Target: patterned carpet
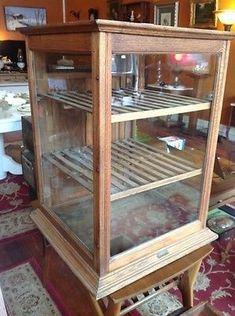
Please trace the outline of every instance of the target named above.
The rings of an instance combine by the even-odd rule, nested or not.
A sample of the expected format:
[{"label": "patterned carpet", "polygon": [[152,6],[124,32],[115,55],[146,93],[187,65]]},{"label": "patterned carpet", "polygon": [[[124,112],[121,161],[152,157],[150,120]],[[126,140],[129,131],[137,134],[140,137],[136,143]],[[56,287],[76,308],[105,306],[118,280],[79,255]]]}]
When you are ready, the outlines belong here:
[{"label": "patterned carpet", "polygon": [[10,175],[5,179],[0,181],[0,214],[7,213],[28,207],[30,206],[30,200],[29,189],[27,184],[24,180],[22,176],[16,176]]},{"label": "patterned carpet", "polygon": [[[8,315],[11,316],[69,316],[70,314],[63,305],[63,301],[59,296],[56,291],[49,282],[45,290],[41,282],[42,275],[40,267],[35,258],[32,258],[26,262],[20,263],[12,267],[8,267],[0,272],[0,284],[7,309]],[[10,176],[5,179],[0,181],[0,243],[6,242],[10,245],[11,241],[15,241],[26,235],[30,238],[31,234],[37,231],[35,225],[31,219],[30,214],[32,210],[28,184],[24,181],[22,176]]]},{"label": "patterned carpet", "polygon": [[55,316],[70,315],[65,310],[60,299],[51,285],[47,286],[47,291],[43,286],[38,275],[40,271],[38,264],[33,258],[29,261],[10,268],[4,271],[0,272],[0,283],[7,311],[9,316]]},{"label": "patterned carpet", "polygon": [[30,207],[28,208],[10,212],[4,214],[0,214],[0,242],[7,239],[13,238],[20,235],[30,232],[36,228],[35,224],[33,222],[30,217],[30,212],[31,214],[32,208]]},{"label": "patterned carpet", "polygon": [[[194,306],[204,301],[208,301],[218,310],[222,312],[224,316],[235,316],[235,253],[234,244],[224,264],[221,261],[221,251],[225,245],[217,241],[213,243],[214,249],[212,253],[203,261],[194,287]],[[181,295],[178,289],[174,288],[168,292],[163,293],[143,304],[136,310],[130,313],[131,316],[165,316],[182,307],[181,300]]]},{"label": "patterned carpet", "polygon": [[0,181],[0,242],[26,233],[36,228],[29,215],[30,215],[32,209],[30,205],[30,201],[29,188],[27,184],[24,180],[22,176],[14,176],[10,175],[5,179]]}]

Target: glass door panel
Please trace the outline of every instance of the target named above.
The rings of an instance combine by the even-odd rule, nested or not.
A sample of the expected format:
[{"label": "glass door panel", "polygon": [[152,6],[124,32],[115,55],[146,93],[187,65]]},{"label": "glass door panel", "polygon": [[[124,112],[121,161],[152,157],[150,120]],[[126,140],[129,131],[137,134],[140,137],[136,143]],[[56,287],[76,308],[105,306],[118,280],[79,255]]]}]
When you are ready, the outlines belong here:
[{"label": "glass door panel", "polygon": [[112,58],[112,139],[112,181],[111,200],[112,204],[111,239],[111,256],[151,240],[199,219],[202,179],[208,130],[208,120],[213,99],[216,61],[215,56],[208,54],[173,54],[114,54]]}]

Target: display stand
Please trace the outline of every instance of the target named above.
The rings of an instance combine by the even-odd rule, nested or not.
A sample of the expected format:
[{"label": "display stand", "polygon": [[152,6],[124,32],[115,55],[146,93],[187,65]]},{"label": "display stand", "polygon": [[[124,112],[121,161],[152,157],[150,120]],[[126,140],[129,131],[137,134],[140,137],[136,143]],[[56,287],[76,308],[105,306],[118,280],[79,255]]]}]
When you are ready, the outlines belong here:
[{"label": "display stand", "polygon": [[[104,316],[114,316],[123,315],[131,311],[141,304],[147,301],[162,292],[168,290],[173,287],[178,286],[182,294],[183,306],[186,310],[193,306],[193,286],[203,258],[207,256],[212,250],[212,246],[207,245],[180,259],[135,282],[108,296],[108,306]],[[133,304],[127,307],[121,311],[121,306],[124,301],[133,297],[141,293],[145,293],[150,289],[155,289],[154,293],[147,296]]]},{"label": "display stand", "polygon": [[[90,298],[97,316],[116,316],[123,315],[135,309],[140,305],[151,299],[160,293],[169,290],[177,285],[182,294],[183,307],[183,311],[190,309],[193,305],[193,286],[203,258],[209,255],[213,249],[211,245],[206,245],[184,257],[150,274],[131,284],[126,286],[119,290],[107,296],[108,304],[104,314],[101,307],[103,300],[97,301],[93,295],[89,292]],[[47,240],[44,237],[44,251],[43,274],[44,287],[47,283],[49,272],[49,267],[48,252],[50,248]],[[133,298],[134,303],[121,309],[123,303],[128,299],[131,303]],[[143,293],[146,295],[141,299],[137,299],[137,295]]]}]

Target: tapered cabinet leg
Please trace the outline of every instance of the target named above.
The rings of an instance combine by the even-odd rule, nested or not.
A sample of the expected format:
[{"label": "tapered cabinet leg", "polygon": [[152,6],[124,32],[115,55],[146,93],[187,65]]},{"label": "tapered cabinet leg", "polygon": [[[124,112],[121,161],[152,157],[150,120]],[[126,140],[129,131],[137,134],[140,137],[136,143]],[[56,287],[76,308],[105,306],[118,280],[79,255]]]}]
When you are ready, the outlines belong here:
[{"label": "tapered cabinet leg", "polygon": [[109,300],[106,312],[105,311],[104,316],[119,316],[120,314],[121,306],[122,302],[114,303],[110,298]]},{"label": "tapered cabinet leg", "polygon": [[200,268],[202,260],[199,260],[190,268],[186,271],[184,273],[181,278],[179,285],[179,288],[182,294],[183,306],[188,309],[192,307],[193,305],[193,287],[196,280],[197,274]]},{"label": "tapered cabinet leg", "polygon": [[91,293],[89,291],[89,296],[94,310],[94,314],[95,312],[94,316],[104,316],[104,314],[99,304],[99,303]]}]

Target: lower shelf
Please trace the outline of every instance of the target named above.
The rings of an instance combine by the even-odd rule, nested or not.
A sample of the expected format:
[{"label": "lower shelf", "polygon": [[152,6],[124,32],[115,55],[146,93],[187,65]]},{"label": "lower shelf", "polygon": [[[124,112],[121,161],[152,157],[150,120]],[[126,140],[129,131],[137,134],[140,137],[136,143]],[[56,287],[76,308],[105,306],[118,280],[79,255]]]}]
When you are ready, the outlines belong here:
[{"label": "lower shelf", "polygon": [[[112,143],[112,176],[111,199],[112,201],[155,188],[171,183],[193,177],[201,174],[202,170],[186,159],[169,153],[165,150],[159,149],[140,142],[133,139],[127,139]],[[79,148],[69,148],[53,152],[44,156],[48,161],[65,173],[77,181],[89,191],[93,192],[93,153],[91,147],[86,146]]]}]

